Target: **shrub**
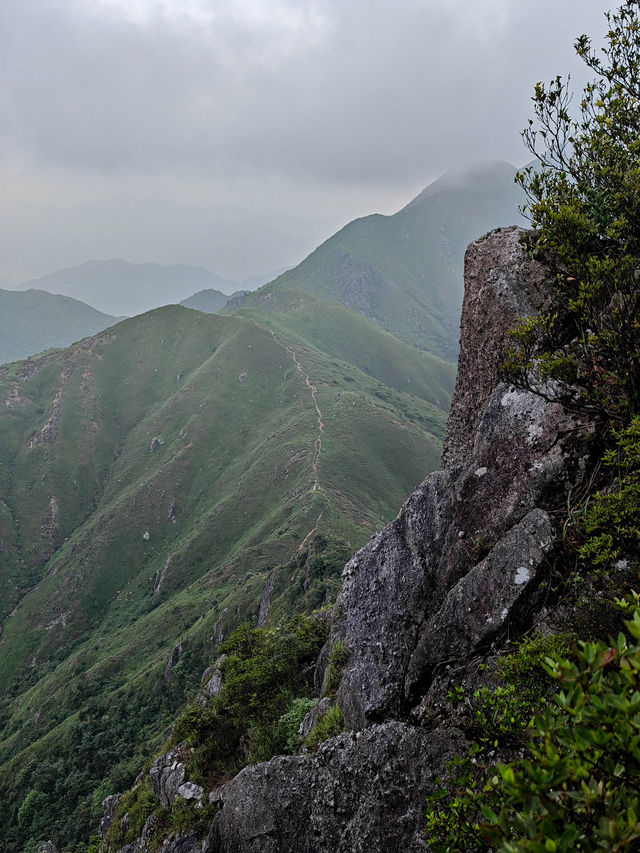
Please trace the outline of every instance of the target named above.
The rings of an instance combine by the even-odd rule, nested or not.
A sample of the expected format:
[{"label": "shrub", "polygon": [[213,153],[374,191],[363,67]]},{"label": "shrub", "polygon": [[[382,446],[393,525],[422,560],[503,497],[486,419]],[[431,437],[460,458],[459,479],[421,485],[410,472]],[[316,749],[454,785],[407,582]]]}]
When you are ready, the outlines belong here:
[{"label": "shrub", "polygon": [[330,707],[327,711],[320,719],[306,738],[304,743],[309,751],[315,751],[321,743],[339,734],[344,731],[344,718],[340,708],[337,704]]},{"label": "shrub", "polygon": [[[464,788],[450,803],[441,805],[442,788],[432,797],[427,818],[427,838],[435,851],[457,851],[460,824],[465,823],[475,846],[509,853],[543,851],[601,853],[633,848],[640,838],[639,810],[640,790],[640,607],[637,595],[632,619],[625,623],[634,643],[622,635],[609,643],[580,642],[575,660],[547,658],[545,668],[561,687],[552,704],[535,721],[535,734],[527,745],[528,756],[522,761],[499,766],[480,786],[474,781],[468,758],[458,760],[465,770],[461,777]],[[476,822],[480,813],[485,820]]]},{"label": "shrub", "polygon": [[325,688],[325,695],[330,696],[334,696],[339,686],[343,669],[348,657],[348,649],[345,642],[341,640],[337,640],[334,644],[330,654],[327,670]]}]

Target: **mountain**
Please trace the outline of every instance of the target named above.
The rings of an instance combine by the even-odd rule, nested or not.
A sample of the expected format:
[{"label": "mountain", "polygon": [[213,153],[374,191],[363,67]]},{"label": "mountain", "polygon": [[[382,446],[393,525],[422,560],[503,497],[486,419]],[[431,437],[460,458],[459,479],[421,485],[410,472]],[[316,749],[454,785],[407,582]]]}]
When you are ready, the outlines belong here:
[{"label": "mountain", "polygon": [[[629,724],[637,699],[637,643],[619,634],[631,609],[624,599],[637,577],[637,537],[629,538],[614,572],[606,576],[577,564],[575,546],[566,542],[580,530],[571,495],[593,492],[600,465],[593,453],[594,420],[587,407],[579,414],[530,390],[501,382],[500,370],[518,319],[536,314],[554,297],[553,272],[529,256],[519,228],[506,228],[480,239],[469,247],[459,366],[442,469],[430,473],[404,504],[398,516],[345,564],[339,597],[330,615],[329,637],[316,658],[305,659],[305,622],[264,633],[242,631],[204,674],[203,687],[183,713],[162,753],[149,759],[134,788],[105,800],[102,853],[129,850],[236,853],[277,852],[475,850],[504,838],[533,840],[528,849],[545,849],[538,838],[561,838],[569,851],[579,834],[590,838],[598,827],[611,830],[600,849],[614,849],[609,839],[618,829],[588,807],[575,812],[573,798],[557,798],[564,811],[551,810],[547,777],[557,769],[557,787],[597,800],[606,779],[615,791],[627,792],[624,765],[637,731]],[[637,830],[636,812],[625,803],[612,812],[626,838]],[[571,655],[579,648],[579,664],[550,665],[550,659]],[[481,828],[495,830],[491,841],[476,832],[481,803]],[[627,632],[637,639],[639,612]],[[491,808],[478,796],[492,791]],[[577,821],[567,833],[566,820]]]},{"label": "mountain", "polygon": [[15,361],[53,347],[65,347],[81,338],[94,334],[116,323],[120,318],[99,312],[85,303],[69,297],[56,295],[40,290],[17,291],[0,289],[0,363]]},{"label": "mountain", "polygon": [[20,289],[37,288],[83,300],[103,311],[119,315],[135,315],[166,304],[174,304],[198,291],[211,288],[230,293],[237,289],[237,282],[222,279],[203,267],[149,263],[139,264],[117,259],[107,260],[91,260],[81,265],[61,270],[20,285]]},{"label": "mountain", "polygon": [[[220,317],[170,305],[127,320],[69,348],[0,368],[0,619],[0,796],[3,802],[0,831],[4,851],[18,851],[42,830],[68,844],[82,837],[94,823],[101,798],[132,783],[150,751],[160,747],[173,714],[184,703],[221,639],[240,621],[278,623],[295,613],[321,607],[335,597],[344,559],[394,515],[405,494],[438,462],[455,367],[402,343],[361,316],[338,305],[290,292],[268,311]],[[23,803],[40,802],[32,814]]]},{"label": "mountain", "polygon": [[[515,168],[504,162],[490,162],[467,170],[448,173],[430,185],[405,207],[393,216],[372,215],[353,221],[319,247],[298,266],[276,279],[277,286],[295,290],[304,290],[321,299],[337,302],[361,313],[402,340],[448,360],[454,359],[457,351],[458,323],[462,299],[463,263],[465,247],[478,234],[499,226],[511,224],[519,218],[518,207],[524,200],[521,189],[514,184]],[[247,299],[247,303],[258,305],[262,296],[262,289]]]},{"label": "mountain", "polygon": [[180,302],[181,306],[206,313],[217,313],[226,306],[229,299],[236,299],[244,295],[248,292],[243,290],[229,295],[217,290],[209,288],[198,292]]}]

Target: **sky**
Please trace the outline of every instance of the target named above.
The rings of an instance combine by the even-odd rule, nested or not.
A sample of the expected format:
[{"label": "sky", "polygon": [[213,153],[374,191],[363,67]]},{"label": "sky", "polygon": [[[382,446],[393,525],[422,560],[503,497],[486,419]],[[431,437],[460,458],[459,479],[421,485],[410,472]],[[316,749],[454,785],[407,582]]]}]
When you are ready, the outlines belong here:
[{"label": "sky", "polygon": [[533,84],[570,73],[578,84],[584,80],[584,71],[573,50],[574,38],[585,31],[598,43],[606,27],[600,0],[124,0],[3,0],[0,10],[0,278],[9,285],[94,258],[196,264],[238,281],[293,264],[349,220],[374,212],[393,214],[442,172],[483,159],[502,159],[519,166],[530,159],[519,136],[531,113]]}]

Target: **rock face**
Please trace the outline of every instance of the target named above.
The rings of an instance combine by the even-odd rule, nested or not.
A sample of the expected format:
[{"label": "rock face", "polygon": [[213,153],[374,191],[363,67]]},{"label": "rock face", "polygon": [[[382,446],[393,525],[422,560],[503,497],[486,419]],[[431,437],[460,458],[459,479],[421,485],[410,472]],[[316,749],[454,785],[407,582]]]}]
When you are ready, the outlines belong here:
[{"label": "rock face", "polygon": [[152,787],[160,805],[166,809],[170,808],[178,795],[185,778],[185,764],[179,760],[179,750],[175,749],[158,757],[150,769],[150,778]]},{"label": "rock face", "polygon": [[211,838],[212,850],[228,853],[317,853],[366,853],[385,850],[429,850],[419,835],[425,808],[424,791],[432,787],[437,776],[458,751],[463,751],[467,745],[457,733],[430,732],[395,722],[390,722],[359,732],[345,733],[323,744],[314,756],[296,756],[278,757],[267,763],[246,768],[219,792],[220,813]]},{"label": "rock face", "polygon": [[549,276],[542,265],[530,259],[522,246],[520,228],[496,230],[467,249],[459,370],[442,470],[431,474],[410,497],[396,519],[346,564],[337,608],[344,616],[333,628],[328,648],[340,638],[350,652],[337,695],[349,733],[330,740],[313,756],[282,757],[244,770],[218,791],[220,811],[211,848],[222,853],[248,853],[252,851],[304,851],[427,850],[423,837],[425,799],[449,756],[464,749],[462,734],[454,729],[429,731],[405,723],[448,663],[486,650],[509,633],[513,637],[527,628],[540,605],[540,585],[548,574],[556,536],[550,510],[564,501],[566,490],[580,478],[580,454],[576,450],[575,431],[581,425],[559,405],[498,382],[498,367],[506,351],[506,334],[522,318],[544,307]]},{"label": "rock face", "polygon": [[545,268],[529,258],[520,241],[524,232],[517,228],[499,229],[471,245],[467,250],[459,368],[442,469],[428,476],[410,497],[396,519],[346,564],[336,612],[341,614],[316,667],[315,684],[320,684],[333,645],[340,639],[349,651],[337,696],[348,732],[325,742],[315,754],[281,757],[250,767],[208,796],[220,808],[211,833],[198,849],[210,853],[354,853],[376,850],[424,851],[425,800],[451,757],[465,751],[464,735],[451,724],[428,730],[418,724],[428,695],[442,693],[440,680],[450,661],[463,662],[508,636],[515,637],[529,627],[541,604],[541,585],[549,574],[555,543],[553,508],[564,505],[567,491],[580,481],[585,446],[575,437],[585,427],[559,405],[498,382],[498,368],[506,350],[505,337],[518,319],[544,307],[549,285]]}]

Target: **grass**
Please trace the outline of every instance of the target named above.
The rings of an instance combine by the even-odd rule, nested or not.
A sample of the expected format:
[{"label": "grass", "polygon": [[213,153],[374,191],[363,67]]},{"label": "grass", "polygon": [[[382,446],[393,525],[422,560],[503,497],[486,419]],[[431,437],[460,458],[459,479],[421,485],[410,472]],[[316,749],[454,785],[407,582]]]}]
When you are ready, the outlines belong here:
[{"label": "grass", "polygon": [[[406,495],[438,461],[453,368],[394,342],[362,318],[340,321],[353,335],[352,355],[325,351],[322,330],[337,324],[335,308],[316,303],[314,322],[264,315],[262,327],[273,320],[273,333],[257,325],[257,317],[217,317],[172,306],[122,322],[112,330],[66,350],[0,368],[0,401],[19,390],[20,406],[0,405],[0,535],[4,544],[0,552],[2,634],[0,638],[0,773],[4,814],[0,820],[3,849],[18,852],[29,838],[16,822],[16,811],[31,789],[45,790],[48,770],[63,760],[69,781],[56,781],[58,811],[51,811],[50,835],[65,845],[89,830],[93,818],[83,803],[101,784],[130,785],[158,735],[193,691],[219,643],[241,622],[255,623],[263,588],[273,574],[270,620],[319,607],[335,596],[345,558],[396,513]],[[291,353],[315,387],[325,427],[315,476],[312,463],[319,422],[311,392]],[[415,378],[431,363],[436,366],[433,390]],[[380,342],[381,365],[370,364],[377,348],[357,338],[367,335]],[[165,682],[168,657],[181,644],[182,650]],[[54,441],[41,441],[44,425],[55,423]],[[83,744],[75,759],[72,743],[81,735]],[[151,440],[157,436],[164,442],[150,453]]]}]

